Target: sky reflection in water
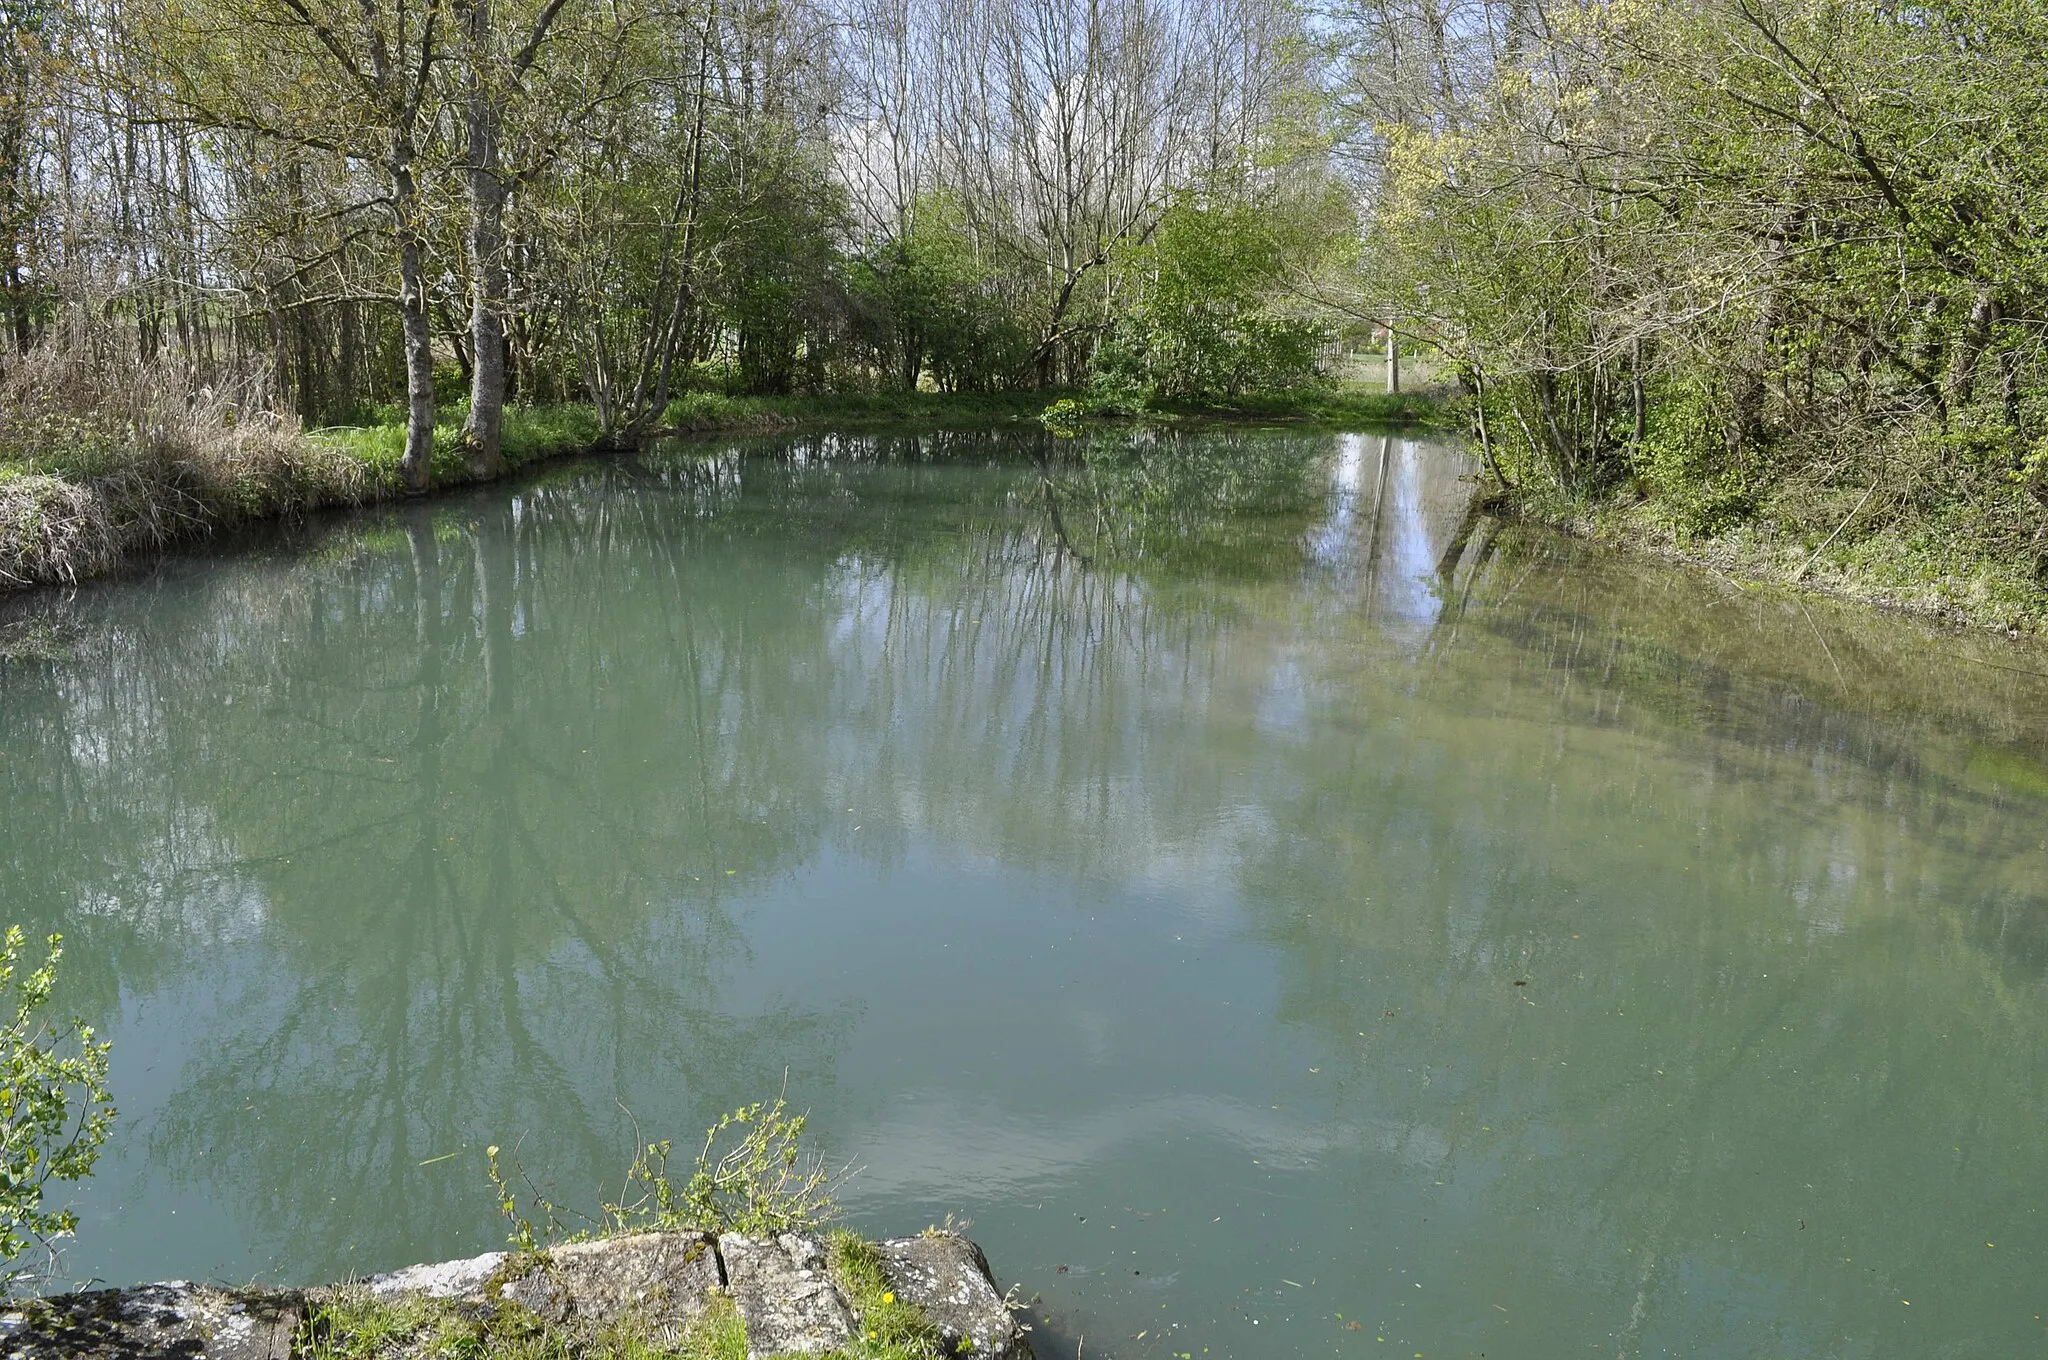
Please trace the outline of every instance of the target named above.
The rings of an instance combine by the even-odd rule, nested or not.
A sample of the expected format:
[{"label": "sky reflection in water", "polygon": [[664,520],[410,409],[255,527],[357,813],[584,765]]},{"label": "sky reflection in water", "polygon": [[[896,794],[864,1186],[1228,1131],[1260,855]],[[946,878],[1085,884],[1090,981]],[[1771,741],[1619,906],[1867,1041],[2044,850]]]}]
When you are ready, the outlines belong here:
[{"label": "sky reflection in water", "polygon": [[723,1107],[788,1085],[827,1150],[862,1167],[846,1198],[857,1226],[888,1234],[959,1215],[1040,1310],[1042,1355],[1351,1355],[2018,1355],[2041,1347],[2048,1227],[2027,1188],[2048,1182],[2048,786],[2039,655],[1866,615],[1730,597],[1723,585],[1466,516],[1469,459],[1411,436],[1245,431],[1103,439],[1045,462],[1022,436],[900,436],[685,446],[347,523],[285,548],[168,564],[148,579],[33,603],[70,655],[0,662],[0,888],[17,917],[71,936],[70,998],[115,1040],[120,1134],[84,1199],[73,1272],[118,1281],[174,1275],[310,1280],[487,1248],[498,1240],[479,1149],[501,1142],[573,1204],[618,1184],[633,1128],[687,1140]]}]

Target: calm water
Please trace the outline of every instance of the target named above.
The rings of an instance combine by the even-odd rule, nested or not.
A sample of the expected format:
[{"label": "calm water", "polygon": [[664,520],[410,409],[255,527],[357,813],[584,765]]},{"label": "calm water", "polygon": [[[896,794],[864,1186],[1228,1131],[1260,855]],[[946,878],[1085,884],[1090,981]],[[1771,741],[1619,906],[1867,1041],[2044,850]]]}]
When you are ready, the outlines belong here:
[{"label": "calm water", "polygon": [[2048,658],[1895,620],[1737,595],[1724,583],[1465,518],[1459,454],[1399,438],[1292,432],[1101,442],[1040,470],[1024,440],[969,436],[692,445],[332,526],[297,544],[166,565],[147,579],[27,604],[0,672],[0,896],[10,917],[70,936],[68,999],[113,1038],[121,1122],[67,1261],[74,1277],[316,1280],[498,1243],[480,1149],[497,1141],[573,1204],[618,1185],[633,1127],[687,1141],[722,1108],[787,1086],[823,1149],[862,1168],[845,1196],[849,1220],[876,1235],[964,1217],[1003,1275],[1039,1301],[1041,1355],[1126,1356],[2021,1356],[2048,1337]]}]

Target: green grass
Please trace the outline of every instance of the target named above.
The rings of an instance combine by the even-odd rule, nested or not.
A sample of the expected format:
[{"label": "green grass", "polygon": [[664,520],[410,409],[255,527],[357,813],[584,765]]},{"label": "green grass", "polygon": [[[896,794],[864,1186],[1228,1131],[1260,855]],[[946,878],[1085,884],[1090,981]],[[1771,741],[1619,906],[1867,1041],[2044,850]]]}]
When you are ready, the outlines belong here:
[{"label": "green grass", "polygon": [[1977,507],[1963,499],[1909,514],[1866,514],[1847,532],[1828,540],[1854,507],[1855,494],[1843,493],[1819,509],[1781,494],[1766,497],[1762,510],[1706,531],[1690,529],[1662,497],[1641,497],[1627,490],[1579,494],[1551,486],[1526,487],[1501,501],[1501,509],[1588,540],[1703,566],[1726,577],[1787,596],[1817,594],[1931,617],[1949,624],[2021,633],[2048,633],[2048,586],[2032,555],[1999,551],[1999,537],[1979,522]]},{"label": "green grass", "polygon": [[[540,461],[589,450],[598,444],[603,433],[593,408],[586,405],[566,404],[534,407],[506,407],[500,441],[507,470],[512,471]],[[333,427],[312,432],[310,439],[343,452],[370,470],[378,486],[390,493],[401,490],[398,469],[405,448],[406,426],[395,412],[393,420],[364,426]],[[432,475],[436,485],[455,484],[470,480],[459,444],[464,412],[460,406],[441,412],[435,431]]]},{"label": "green grass", "polygon": [[765,432],[815,425],[850,426],[911,423],[958,424],[992,423],[1034,419],[1049,399],[1059,394],[1040,391],[973,393],[898,392],[777,396],[733,396],[711,391],[689,391],[672,400],[659,423],[665,432],[689,433],[727,430]]}]

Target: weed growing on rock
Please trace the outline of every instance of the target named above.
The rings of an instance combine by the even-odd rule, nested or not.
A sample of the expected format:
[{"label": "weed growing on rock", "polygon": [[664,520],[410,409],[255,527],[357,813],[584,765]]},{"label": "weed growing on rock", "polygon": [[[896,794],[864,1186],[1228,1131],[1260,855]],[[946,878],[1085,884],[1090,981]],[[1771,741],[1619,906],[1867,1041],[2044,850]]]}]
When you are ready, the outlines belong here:
[{"label": "weed growing on rock", "polygon": [[831,1266],[835,1281],[853,1308],[857,1321],[853,1355],[863,1360],[926,1360],[941,1353],[940,1333],[919,1307],[898,1300],[883,1270],[881,1258],[874,1245],[847,1231],[835,1231],[830,1236]]},{"label": "weed growing on rock", "polygon": [[801,1142],[808,1115],[791,1113],[785,1098],[779,1094],[773,1102],[756,1102],[725,1114],[707,1132],[690,1177],[678,1188],[669,1170],[673,1146],[668,1140],[642,1144],[627,1175],[627,1197],[603,1207],[611,1231],[688,1227],[761,1236],[815,1228],[836,1214],[835,1190],[844,1173],[831,1171],[822,1158],[803,1149]]}]

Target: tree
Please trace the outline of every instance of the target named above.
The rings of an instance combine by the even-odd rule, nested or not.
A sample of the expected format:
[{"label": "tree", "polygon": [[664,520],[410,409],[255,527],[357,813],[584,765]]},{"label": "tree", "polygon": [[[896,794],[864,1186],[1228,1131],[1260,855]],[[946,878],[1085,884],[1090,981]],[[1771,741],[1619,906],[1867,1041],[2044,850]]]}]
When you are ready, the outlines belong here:
[{"label": "tree", "polygon": [[445,0],[163,0],[152,49],[170,53],[173,98],[187,116],[210,128],[253,135],[273,147],[333,157],[346,177],[371,169],[362,201],[382,209],[398,278],[407,410],[407,433],[400,471],[408,490],[424,491],[430,482],[436,405],[427,258],[435,206],[430,202],[433,142],[447,133],[436,96],[435,68],[449,59]]},{"label": "tree", "polygon": [[[506,389],[508,269],[504,214],[515,183],[538,172],[555,150],[544,135],[529,150],[529,162],[516,172],[506,166],[503,146],[508,116],[531,110],[536,101],[528,85],[543,75],[534,69],[568,0],[544,0],[528,15],[503,0],[454,0],[460,22],[464,120],[464,177],[469,209],[467,241],[470,279],[471,398],[461,442],[472,474],[492,477],[502,469],[501,428]],[[577,89],[568,110],[558,98],[552,111],[574,123],[575,111],[610,98],[611,65],[606,62],[590,88]],[[507,53],[506,30],[521,44]]]}]

